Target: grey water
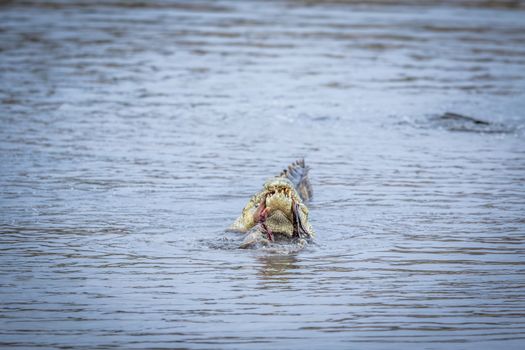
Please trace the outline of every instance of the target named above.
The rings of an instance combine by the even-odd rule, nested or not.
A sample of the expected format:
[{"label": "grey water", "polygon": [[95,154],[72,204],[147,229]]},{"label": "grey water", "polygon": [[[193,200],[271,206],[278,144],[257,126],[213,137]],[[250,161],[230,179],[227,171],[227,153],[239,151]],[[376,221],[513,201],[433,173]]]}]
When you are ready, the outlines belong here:
[{"label": "grey water", "polygon": [[[0,3],[0,348],[107,349],[111,348],[250,349],[524,349],[525,339],[525,4],[521,1],[204,1],[20,0]],[[225,232],[251,195],[289,163],[303,156],[310,167],[315,199],[308,205],[317,240],[299,253],[236,249],[243,235]],[[481,119],[483,123],[443,118],[448,112]]]}]

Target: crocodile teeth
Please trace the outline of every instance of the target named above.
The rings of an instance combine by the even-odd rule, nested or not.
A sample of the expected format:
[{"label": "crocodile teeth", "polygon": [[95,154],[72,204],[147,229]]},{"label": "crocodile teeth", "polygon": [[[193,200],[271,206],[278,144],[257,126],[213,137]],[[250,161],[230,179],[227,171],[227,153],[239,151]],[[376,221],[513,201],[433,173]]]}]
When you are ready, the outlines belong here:
[{"label": "crocodile teeth", "polygon": [[276,189],[269,192],[267,196],[270,197],[272,197],[278,195],[280,199],[281,198],[283,197],[287,198],[291,198],[292,194],[292,190],[290,188],[284,187],[280,187],[282,188],[276,188]]}]

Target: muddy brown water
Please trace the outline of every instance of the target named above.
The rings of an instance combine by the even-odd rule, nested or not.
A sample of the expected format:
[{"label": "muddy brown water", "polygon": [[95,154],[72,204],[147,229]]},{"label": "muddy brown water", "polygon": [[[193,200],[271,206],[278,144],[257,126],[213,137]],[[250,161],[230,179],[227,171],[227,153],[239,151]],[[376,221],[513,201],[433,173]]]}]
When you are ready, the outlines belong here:
[{"label": "muddy brown water", "polygon": [[[522,349],[525,340],[525,10],[521,1],[332,2],[300,1],[251,2],[223,1],[177,2],[156,0],[147,2],[91,1],[7,1],[0,6],[0,342],[2,348],[40,348],[339,349]],[[263,182],[290,162],[304,156],[310,167],[315,196],[309,211],[319,238],[302,252],[291,254],[235,249],[242,237],[224,231]],[[477,125],[438,118],[448,112],[479,118],[490,123]]]}]

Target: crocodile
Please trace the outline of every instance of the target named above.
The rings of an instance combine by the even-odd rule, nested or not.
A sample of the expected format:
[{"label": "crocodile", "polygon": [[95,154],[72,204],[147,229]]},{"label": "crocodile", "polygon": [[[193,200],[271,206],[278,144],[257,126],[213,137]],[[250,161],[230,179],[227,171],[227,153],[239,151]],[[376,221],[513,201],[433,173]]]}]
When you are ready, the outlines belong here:
[{"label": "crocodile", "polygon": [[230,227],[229,231],[241,232],[247,234],[239,248],[248,248],[258,246],[268,246],[275,242],[294,242],[303,246],[314,237],[315,233],[309,221],[309,211],[305,203],[309,201],[313,195],[311,184],[308,176],[309,168],[302,159],[291,164],[278,175],[267,180],[261,190],[251,197],[240,215]]}]

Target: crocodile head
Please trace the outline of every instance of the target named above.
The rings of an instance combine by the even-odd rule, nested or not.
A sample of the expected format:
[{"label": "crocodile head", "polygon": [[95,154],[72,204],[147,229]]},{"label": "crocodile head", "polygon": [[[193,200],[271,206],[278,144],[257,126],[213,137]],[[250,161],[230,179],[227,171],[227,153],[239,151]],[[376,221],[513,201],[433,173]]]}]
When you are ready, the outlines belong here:
[{"label": "crocodile head", "polygon": [[308,220],[308,211],[294,185],[287,177],[275,177],[266,181],[262,190],[253,196],[243,210],[241,215],[232,226],[231,229],[244,232],[249,230],[260,223],[262,229],[274,234],[279,234],[290,238],[294,237],[305,238],[313,237],[315,234]]}]

